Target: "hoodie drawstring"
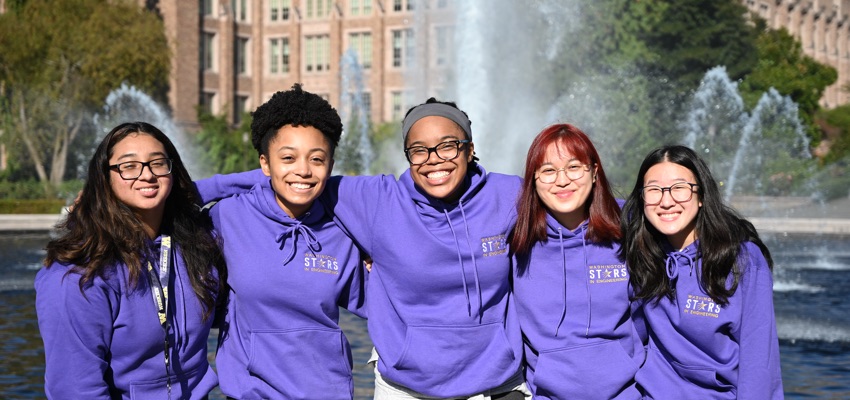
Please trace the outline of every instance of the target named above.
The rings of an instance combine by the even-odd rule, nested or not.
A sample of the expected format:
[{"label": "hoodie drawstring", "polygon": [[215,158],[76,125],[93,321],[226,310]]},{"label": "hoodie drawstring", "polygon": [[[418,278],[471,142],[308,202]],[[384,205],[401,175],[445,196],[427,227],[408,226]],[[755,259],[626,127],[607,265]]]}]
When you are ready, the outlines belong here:
[{"label": "hoodie drawstring", "polygon": [[283,250],[287,236],[291,236],[292,240],[290,250],[283,263],[286,264],[294,258],[296,251],[298,234],[305,238],[307,244],[311,251],[316,252],[320,251],[320,246],[317,238],[314,232],[307,226],[298,221],[297,223],[288,227],[285,231],[276,237],[276,242],[280,244],[280,250]]},{"label": "hoodie drawstring", "polygon": [[685,252],[670,252],[667,257],[665,266],[667,275],[670,280],[677,278],[679,268],[687,266],[690,270],[691,275],[693,273],[694,263],[694,258]]},{"label": "hoodie drawstring", "polygon": [[566,312],[567,306],[567,275],[566,256],[563,239],[562,228],[559,227],[558,229],[560,244],[562,259],[562,266],[564,279],[563,286],[563,304],[562,313],[559,320],[558,324],[556,328],[555,337],[557,337],[559,332],[560,327],[565,319]]},{"label": "hoodie drawstring", "polygon": [[[585,337],[586,339],[589,335],[589,329],[591,324],[592,318],[592,312],[593,308],[592,303],[592,295],[589,282],[586,276],[585,281],[588,305],[587,310],[587,319]],[[588,256],[586,244],[586,237],[584,233],[582,233],[582,239],[585,271],[587,271],[589,267],[588,262]]]},{"label": "hoodie drawstring", "polygon": [[[448,211],[443,209],[444,214],[454,238],[459,264],[461,271],[461,275],[464,291],[466,298],[468,315],[471,316],[471,303],[469,291],[465,276],[465,270],[462,259],[462,255],[458,238],[450,217]],[[473,265],[473,271],[477,295],[477,314],[479,317],[479,323],[483,318],[483,304],[480,281],[475,254],[472,252],[471,257]],[[472,249],[470,238],[468,223],[466,221],[465,212],[463,208],[462,202],[458,202],[463,221],[466,223],[465,228],[466,240],[468,248]]]},{"label": "hoodie drawstring", "polygon": [[444,209],[443,211],[446,218],[451,231],[453,235],[456,246],[458,261],[460,267],[463,286],[467,302],[467,307],[468,315],[471,316],[471,303],[469,297],[469,293],[465,277],[464,269],[462,260],[462,256],[457,238],[457,236],[450,218],[447,211]]},{"label": "hoodie drawstring", "polygon": [[[475,281],[478,300],[478,308],[479,324],[483,319],[483,306],[481,288],[477,265],[476,258],[473,250],[472,255],[473,269]],[[469,225],[466,221],[465,213],[462,202],[459,202],[459,207],[461,211],[463,221],[464,221],[467,244],[469,249],[473,248],[470,242]]]}]

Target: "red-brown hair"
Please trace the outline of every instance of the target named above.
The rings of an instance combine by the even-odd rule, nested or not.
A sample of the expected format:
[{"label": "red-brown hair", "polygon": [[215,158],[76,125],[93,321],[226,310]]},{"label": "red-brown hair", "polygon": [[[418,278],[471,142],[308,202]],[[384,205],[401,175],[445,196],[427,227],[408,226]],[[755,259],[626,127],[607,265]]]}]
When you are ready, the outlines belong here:
[{"label": "red-brown hair", "polygon": [[568,124],[554,124],[541,131],[533,141],[527,155],[523,185],[517,207],[517,222],[509,238],[511,252],[517,254],[527,254],[537,241],[546,242],[546,208],[537,194],[535,174],[544,161],[546,152],[550,145],[557,144],[581,162],[591,167],[596,167],[596,180],[587,201],[584,206],[589,219],[587,238],[595,242],[619,241],[622,237],[620,229],[620,208],[614,197],[596,149],[588,136],[575,126]]}]

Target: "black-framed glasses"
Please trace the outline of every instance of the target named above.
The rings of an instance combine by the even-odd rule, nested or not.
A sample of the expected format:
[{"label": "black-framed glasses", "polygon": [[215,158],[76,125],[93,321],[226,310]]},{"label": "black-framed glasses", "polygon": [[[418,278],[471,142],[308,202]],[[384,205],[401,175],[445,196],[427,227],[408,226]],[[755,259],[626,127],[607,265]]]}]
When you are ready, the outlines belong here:
[{"label": "black-framed glasses", "polygon": [[643,187],[641,194],[645,204],[652,206],[660,204],[662,200],[664,192],[669,192],[672,199],[677,203],[682,203],[690,201],[693,195],[695,187],[700,186],[697,184],[686,182],[681,182],[667,187],[662,187],[655,185],[648,185]]},{"label": "black-framed glasses", "polygon": [[588,165],[576,163],[568,165],[563,168],[559,168],[557,169],[551,166],[545,166],[539,169],[536,173],[536,177],[541,183],[548,184],[552,184],[556,182],[560,172],[563,171],[564,173],[570,181],[575,181],[581,179],[585,174],[590,169]]},{"label": "black-framed glasses", "polygon": [[129,161],[111,165],[109,165],[109,168],[117,171],[122,179],[127,180],[131,180],[138,179],[141,175],[145,167],[148,167],[152,174],[157,177],[169,175],[172,169],[172,160],[168,158],[159,158],[147,162],[133,161]]},{"label": "black-framed glasses", "polygon": [[441,143],[433,147],[417,146],[412,146],[404,149],[405,154],[408,161],[411,165],[420,165],[427,162],[432,152],[436,154],[441,160],[448,161],[454,159],[458,156],[460,147],[463,144],[469,143],[469,140],[449,140]]}]

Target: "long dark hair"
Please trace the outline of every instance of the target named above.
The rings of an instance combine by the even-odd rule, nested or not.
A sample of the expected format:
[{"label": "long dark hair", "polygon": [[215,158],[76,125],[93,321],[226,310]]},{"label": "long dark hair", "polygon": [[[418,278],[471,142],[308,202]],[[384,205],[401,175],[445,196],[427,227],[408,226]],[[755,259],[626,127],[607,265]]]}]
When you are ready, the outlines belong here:
[{"label": "long dark hair", "polygon": [[583,206],[589,218],[587,238],[596,242],[608,242],[620,240],[621,236],[619,223],[620,209],[616,202],[603,168],[601,160],[591,140],[578,128],[569,124],[556,124],[548,127],[538,134],[530,146],[527,156],[523,183],[517,206],[517,222],[509,238],[511,252],[517,254],[527,254],[536,242],[546,242],[546,216],[547,210],[536,192],[535,174],[544,161],[547,148],[552,144],[560,144],[579,161],[589,166],[592,172],[596,166],[596,179],[589,197]]},{"label": "long dark hair", "polygon": [[[700,283],[703,289],[717,304],[726,305],[729,297],[735,293],[742,272],[739,258],[742,243],[749,241],[757,245],[772,269],[773,262],[769,251],[762,241],[753,225],[724,203],[718,186],[705,162],[692,150],[684,146],[672,145],[655,149],[647,155],[640,167],[634,187],[624,206],[621,225],[624,236],[621,251],[628,265],[631,283],[637,298],[658,300],[662,297],[672,298],[674,293],[664,268],[666,254],[661,245],[668,239],[648,222],[644,214],[644,204],[641,194],[646,173],[652,166],[664,162],[670,162],[685,167],[694,174],[698,186],[697,195],[703,206],[697,211],[695,228],[699,254],[702,260]],[[727,288],[727,281],[731,273],[733,278],[731,286]]]},{"label": "long dark hair", "polygon": [[212,225],[208,216],[203,215],[198,207],[199,195],[173,143],[158,129],[144,121],[119,124],[100,143],[89,163],[87,180],[78,200],[66,218],[56,226],[63,234],[46,245],[47,254],[43,264],[48,267],[54,262],[74,265],[74,271],[80,274],[80,288],[90,285],[95,277],[106,277],[107,268],[118,263],[126,264],[129,271],[129,285],[135,288],[143,271],[142,264],[147,253],[139,250],[141,244],[150,242],[141,222],[130,208],[116,197],[110,185],[109,160],[116,144],[131,134],[143,134],[151,136],[161,143],[172,160],[172,173],[173,187],[165,203],[161,231],[172,236],[186,264],[193,291],[204,306],[204,319],[208,319],[216,305],[216,293],[223,293],[226,274],[222,252],[211,232]]}]

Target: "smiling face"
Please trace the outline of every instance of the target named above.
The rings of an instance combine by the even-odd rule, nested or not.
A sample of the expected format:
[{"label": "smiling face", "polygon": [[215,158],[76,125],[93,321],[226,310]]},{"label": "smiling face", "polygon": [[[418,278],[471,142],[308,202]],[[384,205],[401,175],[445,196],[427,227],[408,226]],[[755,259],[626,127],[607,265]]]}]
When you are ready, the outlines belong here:
[{"label": "smiling face", "polygon": [[[428,195],[446,202],[452,202],[458,199],[462,193],[462,185],[468,169],[468,165],[472,160],[474,147],[472,143],[460,144],[457,158],[450,160],[442,160],[434,152],[430,153],[427,161],[420,165],[411,165],[410,170],[412,179],[417,186],[425,191]],[[428,116],[418,120],[410,129],[405,147],[418,146],[433,147],[445,141],[460,140],[467,139],[464,131],[454,122],[450,119],[438,116]]]},{"label": "smiling face", "polygon": [[[161,221],[167,199],[171,191],[173,184],[172,175],[155,176],[148,166],[142,168],[141,175],[136,179],[126,180],[121,177],[116,169],[110,168],[109,177],[111,188],[117,199],[128,206],[146,226],[152,227],[153,231],[157,231]],[[109,165],[113,165],[130,161],[147,162],[151,160],[169,157],[162,143],[150,135],[141,133],[132,133],[119,141],[112,147]]]},{"label": "smiling face", "polygon": [[299,217],[309,210],[314,200],[321,194],[332,171],[333,163],[329,142],[319,129],[312,127],[286,125],[279,129],[274,138],[269,142],[268,155],[260,155],[260,164],[265,175],[270,177],[272,187],[275,192],[278,205],[291,217],[295,218]]},{"label": "smiling face", "polygon": [[[654,205],[644,205],[644,212],[647,219],[659,232],[665,235],[672,246],[677,249],[682,249],[696,240],[696,219],[702,203],[697,192],[692,194],[691,199],[685,202],[675,202],[668,191],[664,191],[660,204]],[[691,170],[678,164],[665,161],[650,167],[645,174],[643,185],[655,185],[666,188],[678,183],[697,183],[695,176]]]},{"label": "smiling face", "polygon": [[[592,191],[595,180],[596,170],[585,165],[557,143],[550,143],[547,148],[542,164],[537,168],[538,174],[543,171],[556,174],[555,181],[551,183],[543,183],[539,178],[535,178],[535,189],[538,196],[551,215],[565,227],[571,230],[575,229],[588,218],[585,205]],[[584,171],[583,175],[579,178],[574,180],[569,178],[566,173],[571,170]],[[571,175],[577,173],[571,171]]]}]

